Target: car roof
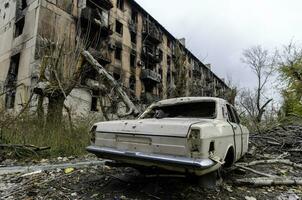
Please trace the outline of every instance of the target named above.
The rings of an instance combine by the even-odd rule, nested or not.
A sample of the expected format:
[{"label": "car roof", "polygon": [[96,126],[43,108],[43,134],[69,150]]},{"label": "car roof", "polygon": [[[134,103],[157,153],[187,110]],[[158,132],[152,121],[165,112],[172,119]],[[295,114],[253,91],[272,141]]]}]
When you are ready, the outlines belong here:
[{"label": "car roof", "polygon": [[153,104],[152,106],[156,107],[159,106],[159,107],[161,106],[170,105],[186,103],[191,102],[197,102],[208,101],[225,102],[226,104],[226,100],[220,98],[214,97],[181,97],[177,98],[173,98],[164,100],[162,100]]}]

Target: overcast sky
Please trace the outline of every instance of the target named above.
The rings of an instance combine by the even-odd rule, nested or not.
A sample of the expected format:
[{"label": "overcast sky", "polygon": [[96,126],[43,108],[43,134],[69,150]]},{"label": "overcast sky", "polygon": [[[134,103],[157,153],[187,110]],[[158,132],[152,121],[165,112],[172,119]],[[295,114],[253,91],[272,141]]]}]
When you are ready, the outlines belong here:
[{"label": "overcast sky", "polygon": [[256,79],[251,72],[240,60],[243,49],[259,44],[268,49],[274,49],[290,42],[292,39],[301,43],[302,35],[302,0],[184,0],[135,0],[141,5],[169,31],[177,38],[185,37],[187,47],[199,58],[205,63],[211,63],[213,71],[220,77],[225,77],[230,76],[234,82],[242,87],[254,87]]}]

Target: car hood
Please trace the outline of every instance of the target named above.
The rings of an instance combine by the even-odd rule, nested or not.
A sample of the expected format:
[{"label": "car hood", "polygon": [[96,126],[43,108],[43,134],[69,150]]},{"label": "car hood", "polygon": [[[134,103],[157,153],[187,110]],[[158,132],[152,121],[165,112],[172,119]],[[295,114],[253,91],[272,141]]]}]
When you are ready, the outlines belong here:
[{"label": "car hood", "polygon": [[120,133],[140,135],[152,135],[165,136],[182,137],[186,137],[190,128],[192,124],[207,123],[211,121],[208,119],[184,118],[165,118],[161,119],[149,119],[127,120],[113,121],[96,123],[97,127],[96,131],[99,132],[116,133]]}]

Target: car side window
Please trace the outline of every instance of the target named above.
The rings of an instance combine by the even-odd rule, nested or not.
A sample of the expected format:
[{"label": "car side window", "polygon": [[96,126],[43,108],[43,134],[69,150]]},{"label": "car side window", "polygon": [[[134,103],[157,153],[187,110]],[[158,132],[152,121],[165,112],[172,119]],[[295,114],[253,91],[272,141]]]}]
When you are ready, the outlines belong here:
[{"label": "car side window", "polygon": [[229,121],[233,123],[236,123],[236,120],[233,114],[231,106],[227,104],[226,107],[227,105],[227,109],[228,117]]},{"label": "car side window", "polygon": [[232,109],[236,122],[236,123],[240,124],[240,119],[238,115],[236,110],[232,107],[230,108]]}]

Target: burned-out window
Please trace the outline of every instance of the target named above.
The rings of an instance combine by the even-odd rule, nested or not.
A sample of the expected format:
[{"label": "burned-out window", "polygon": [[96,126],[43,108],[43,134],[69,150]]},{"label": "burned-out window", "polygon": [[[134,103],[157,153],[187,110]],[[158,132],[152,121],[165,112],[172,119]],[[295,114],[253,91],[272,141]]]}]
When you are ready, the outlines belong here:
[{"label": "burned-out window", "polygon": [[167,73],[167,83],[170,84],[171,84],[171,78],[170,69]]},{"label": "burned-out window", "polygon": [[22,0],[21,4],[22,2],[21,6],[21,8],[23,11],[26,7],[27,9],[28,4],[27,6],[27,0]]},{"label": "burned-out window", "polygon": [[121,62],[122,58],[122,48],[118,47],[116,47],[115,50],[115,59],[120,60]]},{"label": "burned-out window", "polygon": [[130,32],[131,38],[131,42],[134,44],[138,43],[137,42],[137,34],[133,32]]},{"label": "burned-out window", "polygon": [[123,33],[123,24],[117,20],[116,21],[116,26],[115,30],[118,34],[122,35]]},{"label": "burned-out window", "polygon": [[124,0],[117,0],[117,4],[116,7],[121,10],[125,9],[124,8]]},{"label": "burned-out window", "polygon": [[159,74],[162,78],[163,75],[163,71],[161,67],[159,70]]},{"label": "burned-out window", "polygon": [[135,68],[136,66],[136,55],[131,54],[130,57],[130,67]]},{"label": "burned-out window", "polygon": [[130,90],[135,91],[136,81],[134,76],[132,75],[129,80],[129,86]]},{"label": "burned-out window", "polygon": [[200,102],[188,103],[183,103],[174,105],[160,106],[152,108],[151,110],[142,116],[142,118],[205,118],[212,119],[216,118],[216,103],[213,101],[204,101]]},{"label": "burned-out window", "polygon": [[167,56],[167,65],[170,66],[171,66],[171,56]]},{"label": "burned-out window", "polygon": [[5,97],[5,107],[6,109],[10,109],[14,108],[15,102],[16,91],[17,83],[17,79],[19,68],[20,54],[14,55],[11,59],[9,70],[6,78],[5,85],[6,96]]},{"label": "burned-out window", "polygon": [[131,16],[131,20],[136,23],[138,20],[138,12],[134,10],[132,10]]},{"label": "burned-out window", "polygon": [[168,37],[167,39],[167,47],[170,48],[171,48],[171,41]]},{"label": "burned-out window", "polygon": [[163,58],[163,51],[160,49],[159,48],[157,55],[157,56],[160,62]]},{"label": "burned-out window", "polygon": [[15,22],[15,31],[14,36],[15,38],[21,35],[23,32],[25,21],[25,17],[20,18],[18,21]]},{"label": "burned-out window", "polygon": [[117,81],[119,81],[121,78],[120,74],[115,72],[113,74],[113,78]]},{"label": "burned-out window", "polygon": [[91,111],[96,112],[98,111],[97,105],[99,93],[94,91],[93,91],[92,95],[91,104]]}]

